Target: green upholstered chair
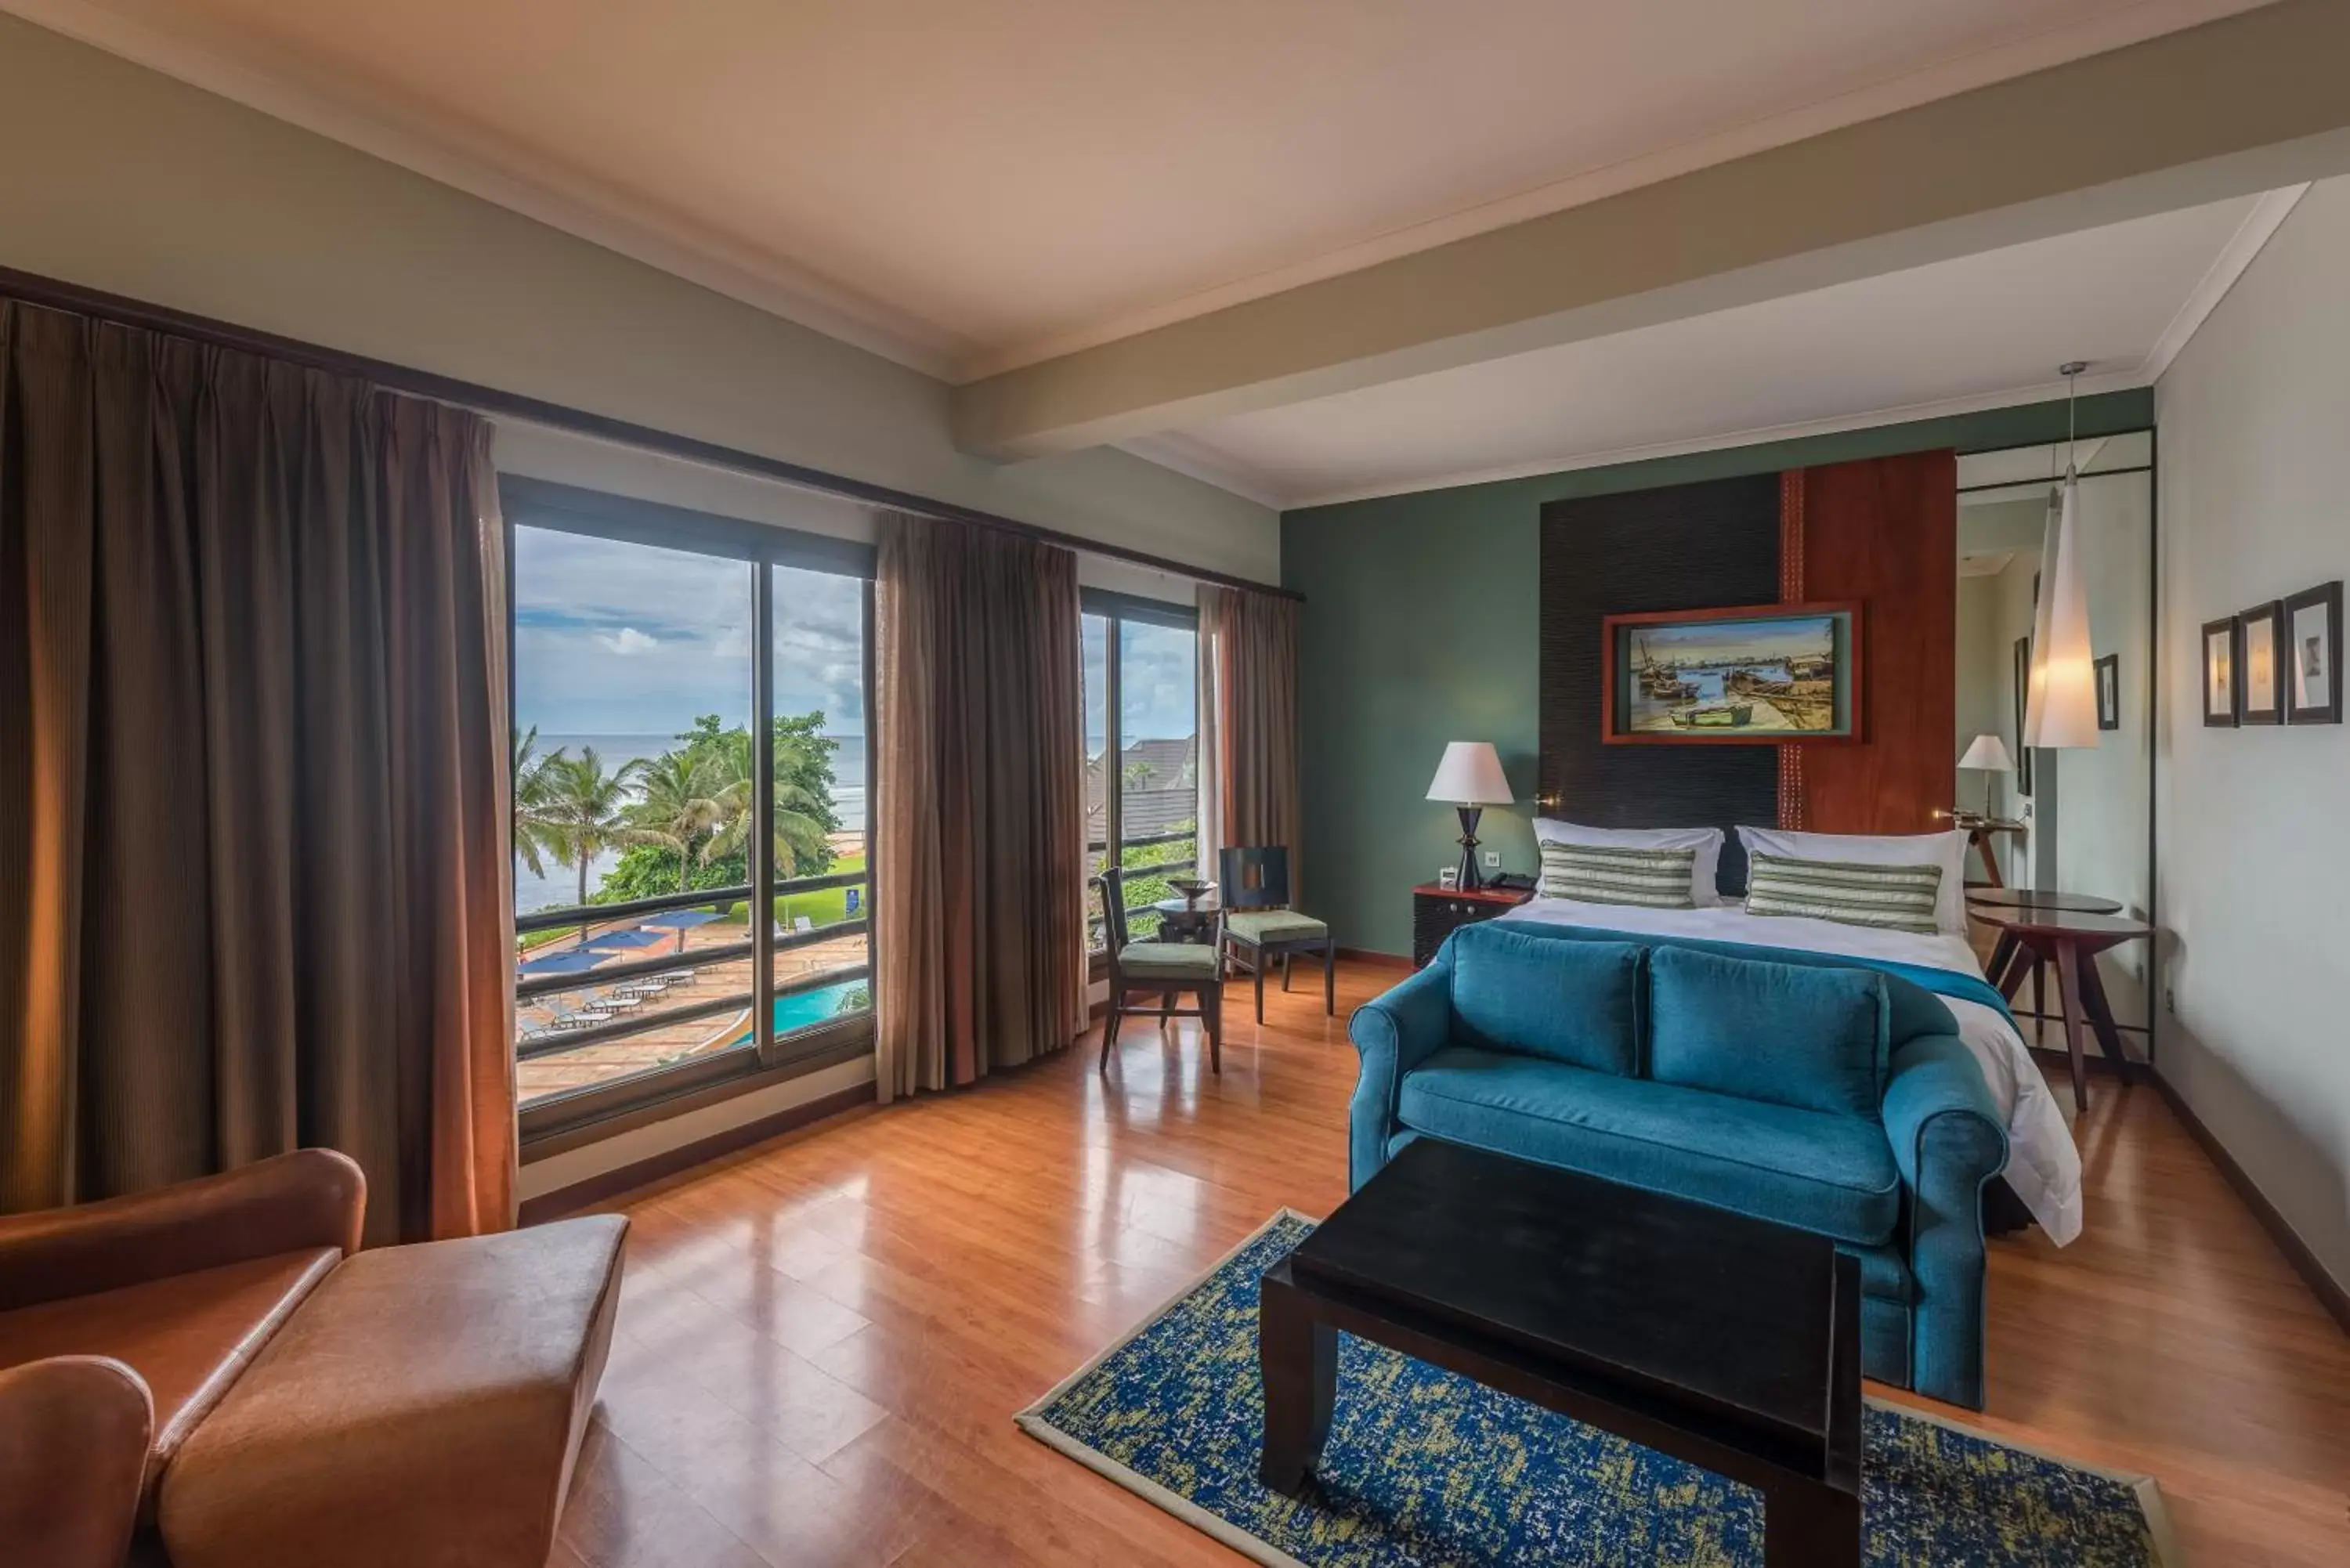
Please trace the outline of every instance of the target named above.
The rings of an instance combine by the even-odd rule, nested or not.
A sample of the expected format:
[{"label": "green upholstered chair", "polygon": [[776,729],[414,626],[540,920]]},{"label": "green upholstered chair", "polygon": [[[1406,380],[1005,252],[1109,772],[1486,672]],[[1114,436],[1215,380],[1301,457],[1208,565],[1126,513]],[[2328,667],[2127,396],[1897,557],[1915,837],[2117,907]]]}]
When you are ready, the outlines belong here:
[{"label": "green upholstered chair", "polygon": [[[1221,1073],[1221,1005],[1223,985],[1219,943],[1214,939],[1203,943],[1137,941],[1130,940],[1122,888],[1127,870],[1110,867],[1092,880],[1102,898],[1107,967],[1107,1010],[1099,1068],[1107,1070],[1131,992],[1154,993],[1160,1001],[1155,1015],[1162,1022],[1177,1017],[1199,1017],[1209,1044],[1211,1072]],[[1192,1008],[1176,1008],[1176,998],[1188,993],[1196,1000]]]},{"label": "green upholstered chair", "polygon": [[1222,848],[1219,857],[1219,898],[1223,912],[1222,948],[1228,961],[1245,964],[1254,979],[1255,1022],[1263,1023],[1263,978],[1268,963],[1279,960],[1283,991],[1288,991],[1293,954],[1319,954],[1324,968],[1326,1013],[1335,1014],[1335,944],[1326,923],[1292,909],[1287,847],[1284,846],[1246,846]]}]

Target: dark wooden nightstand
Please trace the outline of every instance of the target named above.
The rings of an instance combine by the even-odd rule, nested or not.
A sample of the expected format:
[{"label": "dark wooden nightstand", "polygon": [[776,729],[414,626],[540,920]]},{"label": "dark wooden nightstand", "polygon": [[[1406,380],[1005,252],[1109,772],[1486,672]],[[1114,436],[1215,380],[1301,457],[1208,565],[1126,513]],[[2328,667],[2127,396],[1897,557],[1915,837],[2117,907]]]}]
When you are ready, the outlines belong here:
[{"label": "dark wooden nightstand", "polygon": [[1469,892],[1431,884],[1413,888],[1413,961],[1415,967],[1423,966],[1431,960],[1446,937],[1459,927],[1492,918],[1532,898],[1532,889],[1483,888]]}]

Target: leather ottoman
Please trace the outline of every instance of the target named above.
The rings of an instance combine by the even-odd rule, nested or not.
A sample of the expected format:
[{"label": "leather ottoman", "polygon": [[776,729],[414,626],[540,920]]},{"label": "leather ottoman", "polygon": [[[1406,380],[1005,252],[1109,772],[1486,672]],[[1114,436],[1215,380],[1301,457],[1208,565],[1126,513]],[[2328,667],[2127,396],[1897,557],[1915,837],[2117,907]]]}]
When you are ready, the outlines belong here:
[{"label": "leather ottoman", "polygon": [[162,1476],[156,1521],[175,1568],[544,1568],[612,1334],[626,1220],[602,1215],[495,1235],[361,1252],[344,1261],[314,1292],[181,1449]]}]

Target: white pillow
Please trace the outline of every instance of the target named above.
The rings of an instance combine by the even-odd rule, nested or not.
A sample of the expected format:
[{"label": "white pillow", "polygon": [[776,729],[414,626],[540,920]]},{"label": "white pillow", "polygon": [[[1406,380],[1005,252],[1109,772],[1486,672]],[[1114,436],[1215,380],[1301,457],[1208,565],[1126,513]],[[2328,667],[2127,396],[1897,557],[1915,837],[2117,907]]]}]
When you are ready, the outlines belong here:
[{"label": "white pillow", "polygon": [[1691,899],[1695,908],[1718,907],[1723,902],[1718,888],[1718,866],[1725,836],[1720,828],[1611,829],[1588,826],[1544,817],[1536,817],[1533,825],[1537,842],[1626,848],[1693,850]]},{"label": "white pillow", "polygon": [[1741,826],[1737,831],[1746,851],[1804,859],[1878,866],[1937,865],[1942,869],[1934,915],[1939,930],[1962,936],[1966,934],[1963,884],[1964,864],[1970,836],[1962,830],[1920,835],[1891,836],[1841,835]]}]

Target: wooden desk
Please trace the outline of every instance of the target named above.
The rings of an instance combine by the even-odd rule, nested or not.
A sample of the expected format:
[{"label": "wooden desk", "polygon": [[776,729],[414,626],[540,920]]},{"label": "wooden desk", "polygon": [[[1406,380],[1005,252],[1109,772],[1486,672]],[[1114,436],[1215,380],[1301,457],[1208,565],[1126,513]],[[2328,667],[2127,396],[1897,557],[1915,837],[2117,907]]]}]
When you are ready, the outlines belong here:
[{"label": "wooden desk", "polygon": [[2013,939],[2012,957],[1994,981],[2002,995],[2012,1002],[2028,967],[2035,972],[2040,962],[2054,963],[2076,1110],[2087,1110],[2084,1030],[2093,1030],[2106,1058],[2126,1073],[2130,1070],[2095,961],[2096,955],[2123,942],[2152,938],[2153,929],[2145,923],[2110,914],[2061,910],[2040,905],[2010,908],[1977,903],[1974,917],[2001,929],[2002,945]]}]

